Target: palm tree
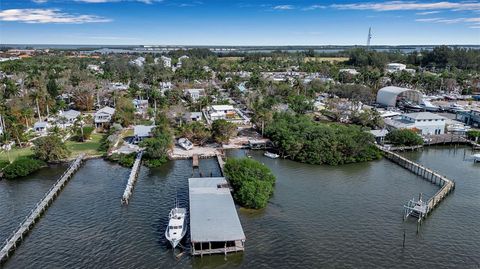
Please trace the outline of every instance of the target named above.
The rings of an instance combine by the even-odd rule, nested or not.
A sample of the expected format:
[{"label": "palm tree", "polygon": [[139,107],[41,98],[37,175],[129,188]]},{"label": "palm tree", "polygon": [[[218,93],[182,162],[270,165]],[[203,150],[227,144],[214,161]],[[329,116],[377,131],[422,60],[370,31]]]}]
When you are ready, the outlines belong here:
[{"label": "palm tree", "polygon": [[30,93],[30,98],[34,101],[36,105],[37,113],[39,120],[43,119],[42,118],[40,110],[39,102],[39,98],[41,98],[41,92],[37,90],[34,91]]}]

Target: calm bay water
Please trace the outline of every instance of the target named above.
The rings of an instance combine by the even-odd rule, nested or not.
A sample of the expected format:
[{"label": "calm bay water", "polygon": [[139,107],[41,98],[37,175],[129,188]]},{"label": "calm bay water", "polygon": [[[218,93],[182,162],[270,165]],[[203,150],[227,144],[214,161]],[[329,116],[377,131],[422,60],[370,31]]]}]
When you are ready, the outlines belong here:
[{"label": "calm bay water", "polygon": [[[307,165],[285,160],[274,160],[263,157],[260,152],[253,153],[254,158],[268,165],[277,177],[274,196],[265,211],[238,210],[247,239],[244,253],[193,258],[186,254],[176,259],[163,236],[169,210],[177,192],[181,205],[188,205],[188,193],[187,178],[192,175],[191,160],[173,161],[158,169],[142,168],[129,206],[121,206],[120,201],[130,170],[102,160],[90,160],[81,168],[3,268],[305,268],[480,268],[480,165],[464,160],[464,156],[470,156],[470,150],[465,148],[456,149],[437,147],[405,155],[454,179],[457,184],[456,189],[423,224],[417,235],[415,222],[402,222],[402,204],[422,192],[430,198],[439,188],[386,160],[335,167]],[[4,241],[66,167],[56,167],[44,170],[30,177],[17,181],[0,181],[0,241]],[[202,160],[200,165],[203,175],[219,176],[216,160]],[[243,156],[244,151],[231,151],[230,155]],[[406,247],[402,248],[404,230],[406,234]]]}]

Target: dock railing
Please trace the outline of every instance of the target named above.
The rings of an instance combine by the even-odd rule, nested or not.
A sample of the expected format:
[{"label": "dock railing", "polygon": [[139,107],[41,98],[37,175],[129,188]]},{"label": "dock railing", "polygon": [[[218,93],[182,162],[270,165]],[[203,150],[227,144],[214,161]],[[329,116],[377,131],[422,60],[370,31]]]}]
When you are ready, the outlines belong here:
[{"label": "dock railing", "polygon": [[377,145],[377,146],[384,154],[386,158],[410,171],[428,181],[441,187],[427,202],[427,210],[424,218],[428,216],[431,211],[443,200],[455,187],[454,181],[430,169],[408,159],[381,146]]}]

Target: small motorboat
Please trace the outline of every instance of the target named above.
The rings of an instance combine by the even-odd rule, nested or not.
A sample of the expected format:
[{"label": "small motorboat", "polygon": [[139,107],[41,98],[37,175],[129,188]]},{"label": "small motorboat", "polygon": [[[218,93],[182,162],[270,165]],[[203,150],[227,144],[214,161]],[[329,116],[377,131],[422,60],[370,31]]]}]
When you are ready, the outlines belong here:
[{"label": "small motorboat", "polygon": [[480,154],[476,154],[472,155],[472,156],[474,163],[480,162]]},{"label": "small motorboat", "polygon": [[166,239],[170,242],[173,248],[175,248],[186,234],[187,228],[185,224],[185,219],[187,212],[185,208],[179,208],[177,203],[175,207],[169,212],[169,222],[165,234]]},{"label": "small motorboat", "polygon": [[264,156],[274,159],[279,158],[280,156],[280,155],[266,151],[264,154]]},{"label": "small motorboat", "polygon": [[178,141],[178,143],[183,149],[188,150],[189,150],[193,148],[193,145],[191,141],[190,141],[186,138],[180,138]]}]

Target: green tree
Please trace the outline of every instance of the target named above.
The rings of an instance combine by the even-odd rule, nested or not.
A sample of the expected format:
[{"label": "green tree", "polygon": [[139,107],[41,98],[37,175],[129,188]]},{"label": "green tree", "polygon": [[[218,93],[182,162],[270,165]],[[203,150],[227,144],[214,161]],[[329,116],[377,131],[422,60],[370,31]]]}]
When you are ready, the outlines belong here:
[{"label": "green tree", "polygon": [[59,161],[66,158],[70,155],[70,151],[68,150],[66,145],[61,138],[55,135],[49,135],[47,136],[38,138],[33,142],[34,144],[33,150],[36,157],[41,160],[48,162],[54,162]]},{"label": "green tree", "polygon": [[239,159],[230,158],[226,162],[224,168],[225,174],[231,185],[234,191],[234,197],[237,203],[246,208],[260,209],[266,207],[268,201],[273,194],[275,181],[275,177],[268,167],[254,160],[245,158]]},{"label": "green tree", "polygon": [[209,129],[205,127],[203,123],[197,122],[191,122],[182,126],[181,131],[181,136],[186,138],[195,144],[200,145],[202,145],[206,143],[211,136],[211,133]]},{"label": "green tree", "polygon": [[145,158],[145,164],[150,167],[156,167],[161,165],[167,161],[168,154],[168,150],[172,147],[173,143],[171,133],[163,128],[156,127],[152,131],[152,138],[148,138],[142,141],[138,146],[145,148],[144,154]]},{"label": "green tree", "polygon": [[119,123],[124,127],[126,127],[132,124],[133,124],[134,120],[135,107],[134,106],[131,99],[129,98],[123,97],[119,97],[116,103],[115,109],[115,113],[113,117],[115,122]]},{"label": "green tree", "polygon": [[412,146],[421,145],[423,144],[423,140],[414,130],[406,129],[396,129],[387,134],[388,135],[384,138],[388,141],[393,144],[397,146]]},{"label": "green tree", "polygon": [[223,119],[221,119],[213,121],[212,126],[212,134],[213,138],[216,142],[221,144],[229,142],[230,138],[234,137],[236,134],[237,128],[235,124],[227,121]]}]

